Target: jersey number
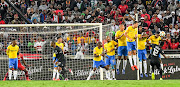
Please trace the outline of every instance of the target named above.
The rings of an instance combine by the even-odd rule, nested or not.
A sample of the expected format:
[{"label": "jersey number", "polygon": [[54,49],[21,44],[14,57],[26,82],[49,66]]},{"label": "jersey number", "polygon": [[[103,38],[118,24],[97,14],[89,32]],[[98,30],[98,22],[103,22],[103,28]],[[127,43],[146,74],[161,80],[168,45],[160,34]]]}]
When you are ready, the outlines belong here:
[{"label": "jersey number", "polygon": [[153,54],[154,56],[158,56],[159,50],[155,48],[154,49]]}]

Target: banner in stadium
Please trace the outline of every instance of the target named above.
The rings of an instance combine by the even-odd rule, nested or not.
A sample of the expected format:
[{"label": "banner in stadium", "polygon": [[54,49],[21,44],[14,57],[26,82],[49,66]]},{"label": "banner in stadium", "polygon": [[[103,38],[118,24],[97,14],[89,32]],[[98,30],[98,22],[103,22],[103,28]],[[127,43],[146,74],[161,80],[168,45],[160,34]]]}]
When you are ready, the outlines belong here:
[{"label": "banner in stadium", "polygon": [[[51,80],[52,78],[52,72],[53,68],[52,59],[34,59],[32,60],[26,60],[27,64],[31,64],[31,66],[26,69],[29,71],[30,78],[33,80]],[[74,75],[73,76],[68,73],[67,74],[68,79],[73,80],[86,80],[89,74],[90,70],[92,70],[93,66],[91,65],[93,64],[92,59],[81,59],[83,60],[77,59],[68,59],[67,62],[67,68],[71,68],[74,73]],[[179,64],[180,58],[173,58],[171,59],[162,59],[164,66],[164,72],[163,79],[180,79],[180,62]],[[134,71],[131,70],[129,62],[128,61],[126,69],[126,73],[123,75],[122,76],[122,72],[118,75],[116,75],[116,79],[119,80],[136,80],[137,78],[137,72],[136,70]],[[8,70],[8,60],[6,59],[7,60],[2,60],[4,64],[2,64],[1,69],[4,68],[6,68],[1,71],[0,79],[2,80],[7,72]],[[25,76],[23,71],[18,71],[18,79],[23,80],[21,79],[25,79]],[[92,79],[96,79],[96,80],[100,78],[100,73],[98,69],[95,73],[95,75],[90,78]],[[157,80],[159,77],[159,72],[156,68],[155,70],[155,75],[157,75],[156,78]],[[147,80],[149,80],[151,79],[150,75],[149,77],[144,77],[139,79]],[[122,69],[122,62],[120,66],[120,72]],[[149,67],[148,65],[148,70],[149,72]],[[149,61],[148,62],[147,62],[149,66]]]}]

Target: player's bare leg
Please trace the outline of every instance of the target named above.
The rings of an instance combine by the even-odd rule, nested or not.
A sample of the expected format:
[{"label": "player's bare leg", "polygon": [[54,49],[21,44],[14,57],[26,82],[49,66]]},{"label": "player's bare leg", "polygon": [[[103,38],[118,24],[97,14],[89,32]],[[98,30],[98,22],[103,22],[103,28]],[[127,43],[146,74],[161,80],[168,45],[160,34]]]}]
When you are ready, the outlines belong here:
[{"label": "player's bare leg", "polygon": [[129,61],[131,66],[131,69],[134,71],[135,70],[134,67],[132,60],[132,51],[129,51],[128,54]]},{"label": "player's bare leg", "polygon": [[30,81],[29,77],[28,72],[25,68],[23,71],[25,72],[26,80],[29,81]]},{"label": "player's bare leg", "polygon": [[56,74],[58,71],[58,67],[55,67],[53,71],[53,80],[57,80],[55,78]]},{"label": "player's bare leg", "polygon": [[124,56],[123,63],[123,67],[122,74],[125,74],[125,70],[127,63],[127,56]]},{"label": "player's bare leg", "polygon": [[137,64],[136,51],[136,50],[131,51],[133,52],[133,54],[134,66],[135,69],[138,70]]},{"label": "player's bare leg", "polygon": [[120,74],[119,69],[121,61],[121,57],[123,56],[118,56],[116,68],[116,73],[119,74]]}]

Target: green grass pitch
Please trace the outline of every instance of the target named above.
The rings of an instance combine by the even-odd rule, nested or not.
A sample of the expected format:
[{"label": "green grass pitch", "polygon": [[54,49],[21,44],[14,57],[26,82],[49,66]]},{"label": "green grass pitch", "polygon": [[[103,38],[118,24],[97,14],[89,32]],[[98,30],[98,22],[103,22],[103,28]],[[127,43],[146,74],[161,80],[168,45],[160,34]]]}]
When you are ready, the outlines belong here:
[{"label": "green grass pitch", "polygon": [[180,87],[180,80],[160,80],[162,81],[158,80],[138,80],[140,81],[136,80],[110,80],[112,81],[106,80],[103,81],[99,80],[88,80],[90,81],[83,80],[77,80],[75,81],[0,81],[0,87]]}]

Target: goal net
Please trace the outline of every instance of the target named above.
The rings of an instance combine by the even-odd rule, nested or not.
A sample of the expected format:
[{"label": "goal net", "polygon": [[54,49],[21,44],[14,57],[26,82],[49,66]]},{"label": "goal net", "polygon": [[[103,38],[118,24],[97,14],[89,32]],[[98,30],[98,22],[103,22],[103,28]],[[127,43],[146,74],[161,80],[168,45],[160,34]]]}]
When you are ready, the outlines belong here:
[{"label": "goal net", "polygon": [[[82,23],[74,24],[76,23],[72,24],[24,24],[4,25],[0,25],[0,65],[1,63],[0,70],[0,79],[3,79],[5,75],[8,71],[8,67],[9,59],[7,55],[6,54],[6,50],[8,46],[13,42],[10,41],[14,38],[17,40],[19,48],[20,48],[20,52],[23,56],[23,58],[28,66],[30,67],[25,67],[28,71],[30,79],[35,80],[51,80],[52,78],[52,73],[54,65],[53,64],[53,53],[52,55],[53,50],[50,46],[51,41],[54,39],[57,41],[57,37],[60,36],[63,38],[64,49],[65,53],[66,63],[66,67],[67,69],[71,69],[73,71],[73,75],[69,74],[71,73],[66,73],[66,77],[70,80],[84,80],[88,78],[89,73],[93,68],[93,49],[98,41],[102,41],[103,45],[104,43],[103,38],[104,40],[106,35],[113,35],[113,32],[111,32],[111,25],[107,25],[103,26],[102,25],[101,23]],[[101,79],[102,81],[104,74],[103,76],[103,71],[104,70],[100,69],[96,71],[94,75],[91,79],[97,80]],[[25,79],[25,75],[24,71],[18,70],[18,80],[23,80]],[[21,60],[21,64],[24,65],[24,64]]]}]

